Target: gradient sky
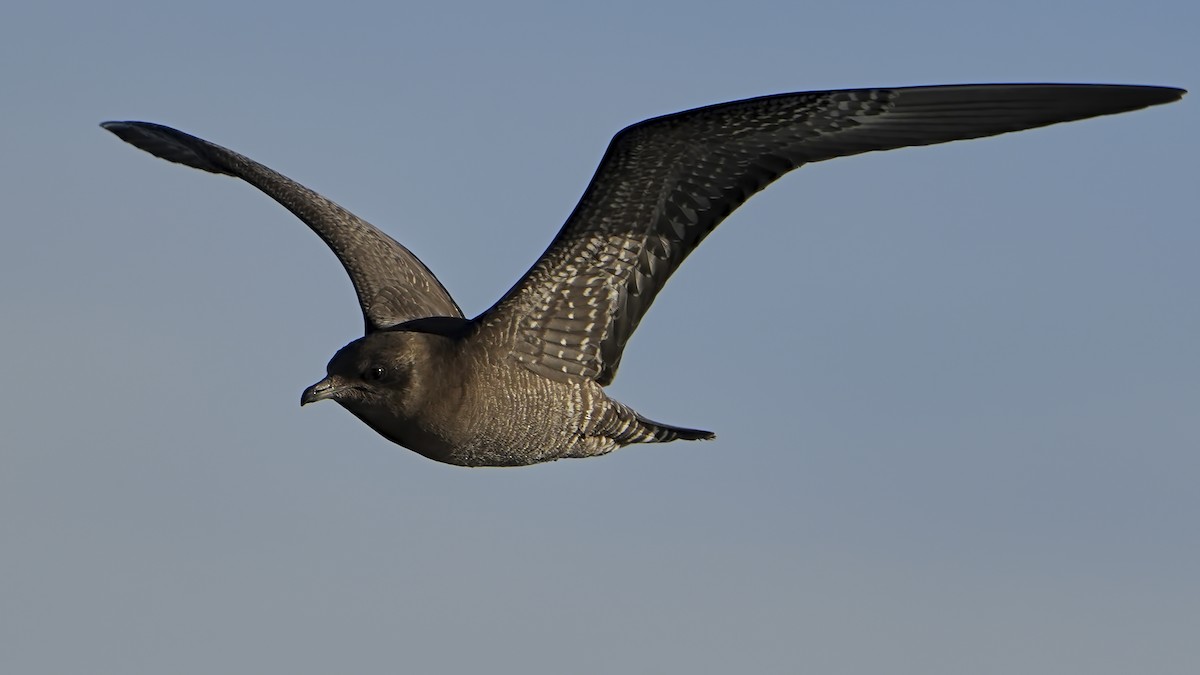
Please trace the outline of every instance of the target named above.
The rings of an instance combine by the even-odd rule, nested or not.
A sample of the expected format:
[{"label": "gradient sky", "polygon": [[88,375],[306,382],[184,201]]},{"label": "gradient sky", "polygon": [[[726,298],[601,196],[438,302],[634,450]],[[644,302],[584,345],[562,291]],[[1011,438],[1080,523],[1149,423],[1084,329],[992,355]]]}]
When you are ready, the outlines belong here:
[{"label": "gradient sky", "polygon": [[630,344],[612,394],[655,420],[716,430],[717,441],[628,448],[606,457],[511,470],[470,470],[440,465],[385,441],[333,403],[298,408],[300,390],[323,376],[326,360],[362,329],[352,289],[332,254],[294,217],[243,183],[154,160],[97,127],[108,118],[164,122],[242,152],[316,189],[390,232],[425,260],[471,316],[491,304],[538,256],[570,211],[615,130],[647,117],[753,95],[836,87],[1006,81],[1078,81],[1198,86],[1198,2],[970,2],[508,3],[204,2],[17,3],[0,20],[0,190],[5,208],[0,256],[0,344],[6,382],[0,392],[0,672],[24,675],[506,673],[1114,674],[1200,672],[1200,289],[1196,94],[1172,106],[979,141],[857,157],[801,168],[740,209],[681,267]]}]

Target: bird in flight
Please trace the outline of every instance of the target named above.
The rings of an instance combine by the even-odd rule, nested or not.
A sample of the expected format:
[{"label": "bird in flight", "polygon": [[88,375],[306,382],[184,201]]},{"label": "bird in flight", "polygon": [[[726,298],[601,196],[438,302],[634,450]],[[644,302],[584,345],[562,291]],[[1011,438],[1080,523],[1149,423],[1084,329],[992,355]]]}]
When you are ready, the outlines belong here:
[{"label": "bird in flight", "polygon": [[513,466],[605,454],[629,444],[714,438],[711,432],[659,423],[608,397],[603,388],[615,378],[625,345],[664,284],[689,253],[738,206],[784,174],[804,164],[861,153],[981,137],[1144,108],[1181,99],[1185,91],[1168,87],[1068,84],[992,84],[832,90],[773,95],[713,105],[642,121],[616,133],[578,204],[540,259],[491,308],[468,320],[433,273],[403,245],[330,200],[243,155],[166,126],[134,121],[104,122],[102,126],[130,144],[166,160],[244,180],[274,199],[308,225],[333,251],[351,278],[365,321],[365,335],[340,349],[328,364],[326,377],[302,392],[301,404],[332,399],[388,439],[436,461],[465,466]]}]

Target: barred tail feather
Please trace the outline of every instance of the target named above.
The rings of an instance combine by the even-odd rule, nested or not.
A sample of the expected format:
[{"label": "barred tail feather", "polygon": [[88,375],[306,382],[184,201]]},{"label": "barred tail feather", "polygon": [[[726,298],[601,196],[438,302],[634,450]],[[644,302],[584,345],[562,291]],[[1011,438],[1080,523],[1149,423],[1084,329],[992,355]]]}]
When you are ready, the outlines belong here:
[{"label": "barred tail feather", "polygon": [[664,424],[649,419],[637,414],[636,419],[642,429],[647,435],[645,439],[638,442],[668,442],[676,440],[710,440],[715,439],[715,433],[708,431],[681,427]]}]

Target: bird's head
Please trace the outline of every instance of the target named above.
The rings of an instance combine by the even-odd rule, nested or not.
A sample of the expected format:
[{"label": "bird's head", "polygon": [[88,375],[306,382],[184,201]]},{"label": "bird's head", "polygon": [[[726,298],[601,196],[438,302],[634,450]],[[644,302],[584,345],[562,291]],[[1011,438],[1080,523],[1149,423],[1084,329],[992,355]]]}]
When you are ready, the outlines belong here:
[{"label": "bird's head", "polygon": [[410,419],[421,409],[428,382],[424,376],[433,365],[438,349],[434,342],[445,339],[424,333],[404,331],[383,331],[373,333],[352,342],[338,351],[328,364],[326,377],[304,391],[301,398],[301,405],[327,399],[334,400],[363,419],[383,417]]}]

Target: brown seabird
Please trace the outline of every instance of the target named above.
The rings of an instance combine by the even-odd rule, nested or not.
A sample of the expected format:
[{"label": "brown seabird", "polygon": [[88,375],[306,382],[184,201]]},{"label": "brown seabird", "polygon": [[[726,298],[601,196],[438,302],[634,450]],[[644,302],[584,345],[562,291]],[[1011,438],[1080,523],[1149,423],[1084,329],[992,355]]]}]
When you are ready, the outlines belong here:
[{"label": "brown seabird", "polygon": [[613,381],[626,343],[667,279],[702,239],[744,201],[787,172],[807,163],[860,153],[980,137],[1132,110],[1179,100],[1182,89],[1142,86],[1058,84],[998,84],[859,89],[781,94],[719,104],[646,120],[615,135],[580,201],[544,254],[493,307],[468,320],[436,277],[403,245],[333,202],[265,166],[232,151],[165,126],[142,122],[106,122],[101,126],[137,147],[172,162],[245,180],[290,210],[327,243],[350,275],[364,316],[365,336],[340,349],[329,363],[326,377],[303,392],[301,404],[332,398],[387,439],[435,460],[464,466],[510,466],[605,454],[628,444],[714,438],[713,433],[654,422],[607,396],[602,387]]}]

